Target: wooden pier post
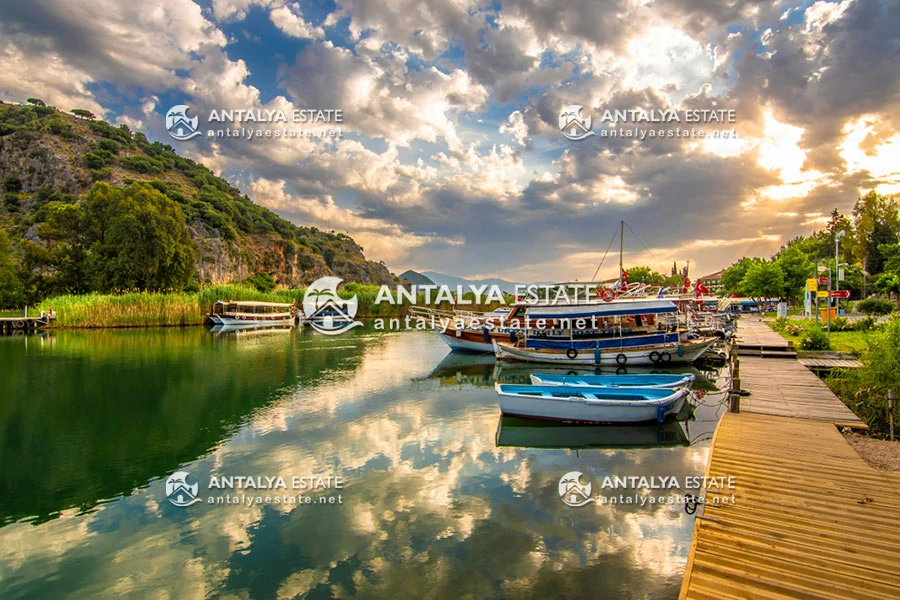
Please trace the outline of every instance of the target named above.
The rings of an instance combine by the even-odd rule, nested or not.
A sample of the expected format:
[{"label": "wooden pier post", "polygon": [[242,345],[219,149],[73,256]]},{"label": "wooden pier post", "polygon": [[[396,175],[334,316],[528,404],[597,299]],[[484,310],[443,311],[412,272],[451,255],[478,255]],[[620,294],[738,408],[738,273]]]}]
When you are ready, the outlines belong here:
[{"label": "wooden pier post", "polygon": [[740,369],[740,360],[733,344],[730,350],[730,359],[731,383],[729,395],[729,412],[740,413],[741,384]]}]

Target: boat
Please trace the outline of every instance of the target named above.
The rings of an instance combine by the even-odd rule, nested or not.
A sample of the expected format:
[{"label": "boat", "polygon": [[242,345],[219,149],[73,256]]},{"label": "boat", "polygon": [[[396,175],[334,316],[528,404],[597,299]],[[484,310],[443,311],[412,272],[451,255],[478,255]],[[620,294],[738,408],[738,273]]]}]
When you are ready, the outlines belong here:
[{"label": "boat", "polygon": [[494,389],[498,392],[501,413],[505,415],[580,423],[626,423],[652,421],[662,422],[680,412],[689,393],[689,389],[646,388],[572,387],[564,386],[497,384]]},{"label": "boat", "polygon": [[594,348],[598,342],[601,347],[638,346],[679,341],[680,333],[675,323],[676,305],[666,298],[618,298],[607,301],[532,305],[521,303],[516,304],[506,313],[444,313],[427,309],[417,309],[413,316],[430,319],[433,328],[453,351],[494,353],[492,341],[515,341],[527,336],[543,347],[568,349],[571,345]]},{"label": "boat", "polygon": [[566,347],[545,347],[541,343],[535,344],[527,337],[514,344],[492,340],[495,354],[499,360],[576,365],[625,366],[676,363],[692,363],[717,342],[717,337],[690,337],[685,335],[682,339],[647,345],[633,346],[623,344],[618,346],[600,344],[600,340],[587,341],[588,343],[577,343],[573,342]]},{"label": "boat", "polygon": [[530,377],[532,384],[539,385],[585,387],[635,387],[672,388],[689,387],[696,377],[692,374],[644,374],[622,375],[568,375],[537,373],[532,373]]},{"label": "boat", "polygon": [[671,420],[661,423],[616,424],[596,425],[573,425],[545,420],[505,416],[501,416],[494,442],[499,447],[593,449],[614,449],[652,448],[691,445],[685,423],[681,421]]},{"label": "boat", "polygon": [[212,312],[206,316],[214,325],[235,328],[283,325],[293,326],[296,318],[296,309],[293,303],[287,304],[283,303],[248,301],[218,301],[214,304]]}]

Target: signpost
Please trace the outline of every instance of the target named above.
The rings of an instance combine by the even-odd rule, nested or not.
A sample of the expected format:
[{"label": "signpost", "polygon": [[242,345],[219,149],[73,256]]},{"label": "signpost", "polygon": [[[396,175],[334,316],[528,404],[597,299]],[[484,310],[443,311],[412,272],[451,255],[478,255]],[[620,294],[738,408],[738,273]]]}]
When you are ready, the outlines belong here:
[{"label": "signpost", "polygon": [[850,290],[832,290],[829,296],[830,298],[845,299],[849,299],[851,294],[850,295]]},{"label": "signpost", "polygon": [[828,277],[819,277],[818,280],[818,285],[823,286],[821,285],[828,286],[830,282],[830,278]]},{"label": "signpost", "polygon": [[817,298],[828,298],[829,296],[829,292],[825,290],[823,290],[817,292]]},{"label": "signpost", "polygon": [[820,281],[815,279],[806,279],[807,290],[811,292],[816,292],[818,289],[818,285],[820,285]]}]

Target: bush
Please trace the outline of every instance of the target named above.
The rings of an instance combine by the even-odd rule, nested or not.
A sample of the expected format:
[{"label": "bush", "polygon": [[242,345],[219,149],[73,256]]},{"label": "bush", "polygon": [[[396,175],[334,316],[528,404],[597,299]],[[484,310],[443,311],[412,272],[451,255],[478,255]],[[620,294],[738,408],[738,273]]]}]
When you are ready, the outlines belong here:
[{"label": "bush", "polygon": [[868,298],[859,302],[856,307],[858,311],[868,315],[880,316],[890,314],[895,309],[894,305],[890,300],[878,298]]},{"label": "bush", "polygon": [[254,276],[244,279],[242,283],[246,285],[249,285],[262,292],[270,292],[275,289],[277,284],[272,275],[264,271],[259,271]]},{"label": "bush", "polygon": [[4,178],[3,183],[3,192],[15,193],[20,192],[22,188],[22,183],[18,176],[14,175],[9,175]]},{"label": "bush", "polygon": [[[888,390],[892,390],[896,393],[900,388],[900,319],[895,318],[890,320],[883,330],[868,337],[868,350],[860,359],[863,364],[861,368],[839,370],[826,380],[829,386],[870,428],[871,433],[885,436],[889,429],[889,424],[886,398]],[[894,420],[900,423],[900,402],[894,402]]]},{"label": "bush", "polygon": [[801,350],[814,351],[826,351],[831,349],[831,343],[828,334],[820,328],[816,326],[809,326],[800,341],[800,346]]}]

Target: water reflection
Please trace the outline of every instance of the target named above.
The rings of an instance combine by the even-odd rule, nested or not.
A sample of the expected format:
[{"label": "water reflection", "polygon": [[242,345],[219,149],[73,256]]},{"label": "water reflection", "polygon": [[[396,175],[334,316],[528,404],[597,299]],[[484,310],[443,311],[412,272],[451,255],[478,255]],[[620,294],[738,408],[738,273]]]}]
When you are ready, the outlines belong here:
[{"label": "water reflection", "polygon": [[[692,522],[679,507],[590,506],[574,510],[559,501],[558,480],[567,471],[578,470],[594,478],[607,474],[702,474],[707,452],[706,444],[635,447],[557,448],[550,444],[497,444],[499,411],[492,387],[434,374],[447,350],[436,336],[424,333],[382,334],[364,330],[334,338],[304,333],[231,339],[190,330],[184,332],[59,334],[51,354],[0,347],[2,364],[13,364],[16,400],[4,404],[2,455],[7,514],[21,520],[0,529],[0,597],[97,597],[164,592],[167,597],[336,598],[583,597],[586,592],[603,598],[676,597],[689,546]],[[212,475],[298,475],[328,473],[345,477],[344,504],[328,506],[205,505],[177,508],[166,501],[163,479],[180,465],[202,483]],[[62,478],[69,464],[75,472],[65,490],[76,490],[94,480],[113,480],[108,488],[60,493],[51,479],[38,485],[56,497],[37,511],[38,494],[9,481],[45,469]],[[12,465],[7,455],[26,460],[28,451],[42,451],[27,437],[49,446],[32,471]],[[59,518],[35,525],[20,518],[62,509]],[[714,420],[714,408],[700,406],[692,427]],[[85,514],[81,509],[98,498],[113,498]],[[70,457],[84,443],[93,460]],[[483,374],[493,363],[468,365]]]}]

